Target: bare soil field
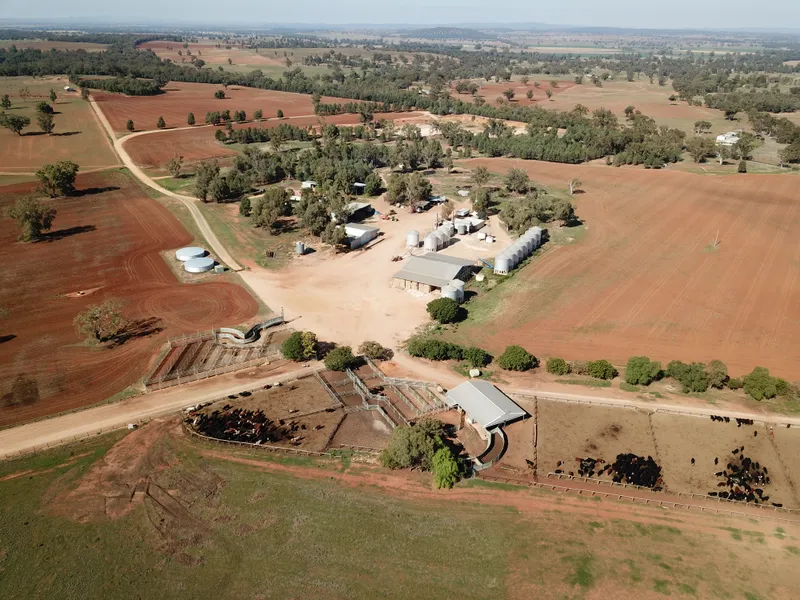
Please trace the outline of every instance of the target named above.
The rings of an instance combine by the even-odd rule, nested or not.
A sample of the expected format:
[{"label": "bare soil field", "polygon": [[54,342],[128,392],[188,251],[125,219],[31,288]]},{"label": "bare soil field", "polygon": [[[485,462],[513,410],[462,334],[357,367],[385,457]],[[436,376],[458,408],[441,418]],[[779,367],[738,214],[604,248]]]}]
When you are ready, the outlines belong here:
[{"label": "bare soil field", "polygon": [[[198,126],[194,128],[160,132],[134,137],[125,142],[125,148],[136,163],[151,168],[161,167],[176,154],[183,156],[186,161],[191,162],[204,159],[229,157],[238,154],[235,148],[219,142],[214,137],[216,127]],[[356,125],[360,123],[358,114],[343,114],[324,117],[310,116],[295,117],[279,120],[274,118],[264,121],[232,125],[234,129],[249,128],[273,128],[285,123],[298,127],[317,127],[322,124],[349,125]],[[399,122],[399,126],[406,120],[413,121],[425,113],[419,112],[409,113],[376,113],[375,120],[382,118]]]},{"label": "bare soil field", "polygon": [[216,42],[209,41],[198,43],[189,43],[188,48],[184,48],[182,42],[166,41],[155,40],[136,45],[138,50],[151,50],[162,59],[168,59],[177,64],[190,63],[196,57],[201,59],[208,65],[227,65],[229,57],[235,63],[245,63],[249,65],[278,65],[285,66],[282,54],[280,59],[272,54],[271,49],[243,49],[233,46],[227,49],[223,43],[218,48]]},{"label": "bare soil field", "polygon": [[[769,496],[769,502],[782,503],[785,507],[798,508],[800,504],[771,442],[767,428],[762,424],[738,427],[735,422],[725,423],[713,422],[709,419],[693,418],[655,413],[652,417],[652,424],[667,490],[672,491],[704,493],[721,490],[716,485],[723,480],[713,473],[725,470],[728,463],[735,462],[736,458],[731,451],[745,446],[742,454],[767,467],[771,483],[764,487],[764,493]],[[719,465],[714,464],[714,458],[719,458]],[[797,460],[794,456],[786,457],[790,460]],[[696,465],[690,464],[693,457]]]},{"label": "bare soil field", "polygon": [[[155,96],[128,96],[97,91],[91,95],[99,104],[115,132],[126,132],[127,119],[132,119],[137,130],[154,130],[159,116],[163,116],[167,127],[186,127],[188,113],[193,112],[198,123],[203,123],[207,112],[229,110],[244,110],[250,118],[256,109],[261,109],[265,118],[275,118],[278,110],[282,110],[285,117],[312,116],[315,120],[311,95],[233,86],[227,87],[225,100],[213,98],[215,91],[222,89],[222,85],[195,83],[171,82],[163,89],[165,93]],[[351,100],[323,97],[322,103],[343,103]]]},{"label": "bare soil field", "polygon": [[[97,121],[89,104],[81,99],[78,93],[64,93],[63,88],[69,81],[65,78],[34,79],[21,77],[0,78],[0,95],[9,94],[12,104],[9,114],[31,118],[31,123],[20,136],[4,128],[0,129],[0,171],[14,173],[33,172],[44,164],[64,160],[72,160],[84,170],[116,166],[119,162],[101,126]],[[52,135],[43,134],[36,122],[36,104],[43,100],[49,102],[49,90],[54,89],[59,96],[53,105],[55,128]],[[22,88],[27,88],[31,95],[26,101],[20,97],[19,92]]]},{"label": "bare soil field", "polygon": [[[560,468],[566,473],[573,470],[577,476],[578,466],[575,457],[602,459],[611,464],[619,453],[632,453],[642,456],[656,456],[656,450],[649,428],[647,415],[631,410],[554,402],[538,400],[538,472],[544,475]],[[524,422],[528,427],[533,428],[533,419]],[[558,466],[558,461],[563,461],[564,465]]]},{"label": "bare soil field", "polygon": [[[763,364],[777,375],[791,380],[800,377],[800,367],[794,357],[800,355],[800,286],[800,239],[796,234],[798,224],[798,188],[794,177],[777,175],[706,176],[675,172],[590,165],[574,166],[509,159],[478,159],[464,162],[470,167],[484,165],[497,174],[516,166],[527,171],[534,181],[562,189],[573,176],[582,180],[585,192],[574,198],[577,214],[587,226],[580,241],[545,252],[495,292],[477,297],[468,307],[474,318],[461,325],[453,337],[464,341],[481,331],[488,351],[501,351],[506,345],[520,343],[538,355],[580,359],[604,358],[623,365],[630,355],[647,355],[665,363],[672,359],[707,362],[716,358],[724,361],[735,376]],[[715,250],[712,246],[718,231],[720,243]]]},{"label": "bare soil field", "polygon": [[[0,219],[0,260],[5,265],[0,274],[0,305],[9,310],[9,317],[3,321],[0,342],[0,426],[103,401],[137,382],[145,373],[157,350],[168,336],[245,322],[257,314],[259,305],[245,289],[221,277],[215,282],[181,285],[158,253],[190,244],[194,239],[166,209],[149,197],[124,173],[98,173],[78,176],[77,188],[86,191],[83,195],[50,201],[59,209],[52,231],[45,241],[29,245],[16,242],[17,228],[11,219]],[[75,332],[71,321],[79,312],[110,297],[125,301],[125,315],[137,324],[132,338],[106,349],[86,344]],[[9,391],[18,375],[35,382],[40,400],[9,406]],[[19,195],[32,189],[31,183],[0,188],[0,203],[4,209]]]}]

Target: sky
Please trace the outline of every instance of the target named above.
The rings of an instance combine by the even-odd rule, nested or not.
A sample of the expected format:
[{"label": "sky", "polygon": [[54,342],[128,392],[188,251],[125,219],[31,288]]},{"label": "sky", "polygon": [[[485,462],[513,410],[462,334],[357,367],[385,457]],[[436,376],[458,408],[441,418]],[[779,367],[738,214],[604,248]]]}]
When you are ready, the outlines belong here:
[{"label": "sky", "polygon": [[22,18],[39,20],[68,19],[73,22],[85,20],[96,22],[193,24],[197,23],[240,24],[251,27],[269,26],[282,23],[371,24],[404,24],[424,26],[457,23],[541,23],[585,26],[648,28],[800,28],[800,2],[796,0],[774,0],[766,5],[764,10],[755,10],[752,1],[738,0],[670,0],[662,2],[643,0],[442,0],[303,0],[279,1],[249,0],[143,0],[120,2],[112,0],[0,0],[0,19]]}]

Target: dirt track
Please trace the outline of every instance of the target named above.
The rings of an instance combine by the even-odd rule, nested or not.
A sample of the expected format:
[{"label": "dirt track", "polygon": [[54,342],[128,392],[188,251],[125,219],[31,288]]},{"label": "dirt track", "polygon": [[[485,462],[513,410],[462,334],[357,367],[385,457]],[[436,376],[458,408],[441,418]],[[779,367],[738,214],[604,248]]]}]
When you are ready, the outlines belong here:
[{"label": "dirt track", "polygon": [[[259,306],[249,293],[239,286],[221,280],[189,286],[179,283],[159,252],[191,243],[192,237],[166,209],[143,193],[125,174],[113,173],[78,176],[77,189],[93,189],[94,193],[54,201],[59,208],[53,232],[47,241],[27,246],[16,242],[16,229],[10,220],[0,220],[0,260],[6,266],[0,275],[0,305],[8,307],[11,317],[3,322],[2,336],[12,336],[0,343],[0,396],[7,394],[14,379],[20,375],[37,380],[40,402],[0,408],[0,424],[12,423],[101,401],[135,383],[145,372],[158,347],[171,335],[246,321],[256,315]],[[72,325],[73,317],[88,306],[109,298],[124,300],[126,316],[138,322],[140,335],[112,349],[93,348],[82,344]],[[0,205],[9,205],[17,193],[29,190],[32,184],[2,187]]]},{"label": "dirt track", "polygon": [[[543,355],[579,359],[605,358],[622,365],[629,356],[643,354],[659,360],[707,361],[721,358],[736,375],[763,364],[784,378],[800,378],[800,366],[794,358],[800,354],[800,267],[800,247],[797,179],[790,176],[753,175],[716,177],[634,168],[617,169],[598,165],[575,166],[506,159],[479,159],[467,162],[468,166],[484,165],[499,174],[513,166],[525,169],[535,181],[563,189],[571,177],[582,179],[585,193],[575,197],[576,212],[588,225],[583,239],[578,243],[547,252],[518,274],[515,287],[526,290],[524,302],[509,295],[489,321],[481,323],[481,331],[495,331],[486,341],[490,350],[500,350],[508,344],[520,343]],[[718,232],[721,243],[716,250],[709,248]]]}]

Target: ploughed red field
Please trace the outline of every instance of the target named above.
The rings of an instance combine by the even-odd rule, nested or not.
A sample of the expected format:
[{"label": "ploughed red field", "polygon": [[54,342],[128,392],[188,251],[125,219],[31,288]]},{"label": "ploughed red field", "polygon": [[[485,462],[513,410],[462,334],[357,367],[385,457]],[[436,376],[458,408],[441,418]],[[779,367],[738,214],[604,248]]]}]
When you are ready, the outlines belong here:
[{"label": "ploughed red field", "polygon": [[[218,276],[197,285],[180,283],[159,252],[191,244],[193,238],[167,209],[146,195],[132,179],[123,173],[109,172],[79,176],[75,187],[83,191],[74,197],[42,200],[59,210],[52,229],[45,240],[31,244],[18,243],[16,223],[9,219],[0,219],[0,305],[8,310],[8,317],[0,322],[0,426],[99,402],[137,382],[146,372],[163,342],[170,336],[244,322],[255,316],[259,305],[245,289]],[[124,314],[138,324],[137,335],[113,348],[92,347],[77,335],[72,319],[88,306],[112,298],[125,302]],[[39,401],[12,404],[11,387],[19,377],[36,383]],[[33,183],[0,187],[0,212],[15,201],[16,197],[31,190]]]},{"label": "ploughed red field", "polygon": [[[198,124],[204,123],[206,112],[229,110],[232,114],[236,110],[244,110],[249,120],[257,109],[262,110],[264,118],[276,118],[279,108],[285,117],[308,116],[315,118],[311,95],[235,86],[230,86],[225,90],[226,98],[217,100],[213,93],[224,88],[220,85],[199,83],[170,82],[163,88],[165,93],[154,96],[128,96],[113,93],[93,92],[92,97],[98,102],[115,132],[127,133],[126,126],[128,119],[133,120],[136,130],[152,130],[157,128],[158,117],[163,117],[168,128],[187,127],[188,112],[193,112]],[[347,99],[322,97],[322,103],[345,103],[354,101]]]},{"label": "ploughed red field", "polygon": [[[577,215],[586,225],[585,231],[565,229],[557,232],[562,237],[582,238],[562,247],[544,245],[543,253],[517,274],[487,318],[472,328],[460,325],[458,335],[471,341],[478,332],[488,350],[499,352],[509,344],[521,344],[535,354],[583,360],[606,359],[623,365],[629,356],[647,355],[665,364],[671,360],[706,362],[716,358],[726,362],[732,376],[740,376],[758,366],[769,367],[775,375],[792,381],[800,377],[800,234],[800,191],[793,175],[751,175],[714,176],[632,167],[614,168],[600,164],[570,165],[498,158],[463,161],[470,169],[481,164],[496,173],[505,173],[512,167],[524,169],[535,182],[563,190],[574,176],[582,180],[584,192],[573,197]],[[547,224],[551,231],[559,229],[558,224]]]}]

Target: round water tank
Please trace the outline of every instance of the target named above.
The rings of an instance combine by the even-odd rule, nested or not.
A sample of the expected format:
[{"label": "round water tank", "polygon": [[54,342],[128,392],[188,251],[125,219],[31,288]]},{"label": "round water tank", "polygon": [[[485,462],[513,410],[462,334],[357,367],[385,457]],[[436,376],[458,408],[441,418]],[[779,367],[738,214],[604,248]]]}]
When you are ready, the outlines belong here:
[{"label": "round water tank", "polygon": [[446,286],[442,288],[441,292],[443,298],[449,298],[458,303],[458,292],[455,288],[450,285],[446,285]]},{"label": "round water tank", "polygon": [[186,261],[184,264],[184,271],[191,273],[200,273],[212,270],[215,264],[213,259],[209,258],[196,258]]},{"label": "round water tank", "polygon": [[431,233],[427,235],[424,239],[424,249],[430,251],[434,252],[438,250],[440,244],[440,240],[436,236]]},{"label": "round water tank", "polygon": [[305,246],[304,242],[300,241],[296,241],[295,246],[295,250],[296,254],[301,255],[305,254]]},{"label": "round water tank", "polygon": [[498,274],[506,274],[511,271],[512,267],[509,259],[505,256],[499,256],[495,259],[494,272]]},{"label": "round water tank", "polygon": [[406,246],[415,248],[419,246],[419,231],[409,231],[407,237]]},{"label": "round water tank", "polygon": [[184,262],[192,259],[204,257],[206,253],[205,249],[198,247],[186,247],[180,249],[176,251],[176,256],[177,260]]},{"label": "round water tank", "polygon": [[459,235],[466,235],[468,232],[468,227],[466,223],[460,222],[457,226],[457,230]]}]

